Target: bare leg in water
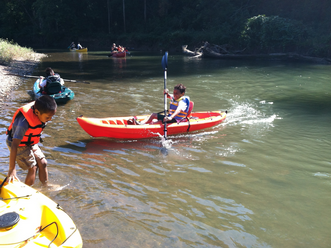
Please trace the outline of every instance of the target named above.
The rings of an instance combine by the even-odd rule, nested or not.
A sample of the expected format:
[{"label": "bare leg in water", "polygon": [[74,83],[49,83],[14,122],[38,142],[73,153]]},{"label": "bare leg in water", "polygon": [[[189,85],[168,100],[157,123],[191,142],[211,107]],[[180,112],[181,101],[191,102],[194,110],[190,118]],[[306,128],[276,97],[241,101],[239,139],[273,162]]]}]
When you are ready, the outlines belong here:
[{"label": "bare leg in water", "polygon": [[37,162],[37,165],[29,169],[26,177],[25,184],[29,185],[30,186],[34,184],[37,171],[38,169],[39,175],[39,180],[42,182],[43,186],[47,186],[48,178],[47,162],[46,158],[41,159],[41,160],[38,158],[36,158]]}]

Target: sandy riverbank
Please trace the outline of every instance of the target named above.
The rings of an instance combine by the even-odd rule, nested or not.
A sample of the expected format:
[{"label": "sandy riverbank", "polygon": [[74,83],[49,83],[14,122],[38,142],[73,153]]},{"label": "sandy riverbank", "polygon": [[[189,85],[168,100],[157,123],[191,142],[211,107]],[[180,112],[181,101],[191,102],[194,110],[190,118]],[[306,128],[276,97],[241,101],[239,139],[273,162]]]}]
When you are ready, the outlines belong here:
[{"label": "sandy riverbank", "polygon": [[31,57],[33,58],[29,60],[20,60],[20,59],[12,61],[9,66],[1,65],[0,66],[0,107],[1,109],[3,105],[10,92],[16,87],[23,83],[24,77],[19,77],[11,75],[5,75],[7,74],[11,74],[26,75],[31,74],[36,66],[41,60],[41,59],[47,55],[44,54],[34,53]]}]

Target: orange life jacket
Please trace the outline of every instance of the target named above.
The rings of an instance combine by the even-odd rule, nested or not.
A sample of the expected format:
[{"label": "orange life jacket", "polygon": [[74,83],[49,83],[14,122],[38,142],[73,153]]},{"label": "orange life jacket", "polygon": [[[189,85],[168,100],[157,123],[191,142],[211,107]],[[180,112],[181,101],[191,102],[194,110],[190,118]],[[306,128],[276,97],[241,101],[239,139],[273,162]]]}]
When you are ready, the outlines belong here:
[{"label": "orange life jacket", "polygon": [[15,120],[20,111],[21,112],[27,120],[29,127],[20,143],[19,147],[26,146],[36,144],[39,142],[41,134],[46,125],[42,122],[39,119],[34,113],[34,111],[33,106],[35,102],[31,102],[21,107],[16,111],[14,115],[11,123],[6,133],[7,135],[11,135],[12,131],[12,127]]}]

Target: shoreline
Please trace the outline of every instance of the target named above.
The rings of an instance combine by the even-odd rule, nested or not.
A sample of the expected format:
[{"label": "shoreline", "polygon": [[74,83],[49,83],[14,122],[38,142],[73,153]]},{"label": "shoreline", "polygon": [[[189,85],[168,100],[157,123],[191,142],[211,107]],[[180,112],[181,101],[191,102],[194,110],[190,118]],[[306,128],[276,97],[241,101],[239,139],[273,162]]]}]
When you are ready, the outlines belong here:
[{"label": "shoreline", "polygon": [[5,75],[8,74],[26,75],[32,73],[37,65],[40,63],[41,59],[48,55],[37,53],[31,55],[32,59],[27,60],[19,59],[14,60],[8,65],[0,65],[0,109],[2,108],[11,91],[15,88],[20,85],[24,82],[24,77],[20,77],[12,75]]}]

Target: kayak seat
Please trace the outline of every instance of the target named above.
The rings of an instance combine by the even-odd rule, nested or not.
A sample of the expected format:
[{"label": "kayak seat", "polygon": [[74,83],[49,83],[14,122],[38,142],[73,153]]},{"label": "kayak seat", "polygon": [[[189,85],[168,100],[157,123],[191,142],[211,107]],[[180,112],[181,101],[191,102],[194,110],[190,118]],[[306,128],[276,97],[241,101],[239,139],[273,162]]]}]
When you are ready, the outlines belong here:
[{"label": "kayak seat", "polygon": [[123,125],[123,122],[120,120],[116,120],[116,124],[119,125]]},{"label": "kayak seat", "polygon": [[112,120],[107,121],[109,122],[109,124],[113,125],[117,124]]},{"label": "kayak seat", "polygon": [[192,111],[194,106],[194,102],[192,101],[190,101],[189,105],[188,114],[187,112],[187,117],[190,117]]}]

